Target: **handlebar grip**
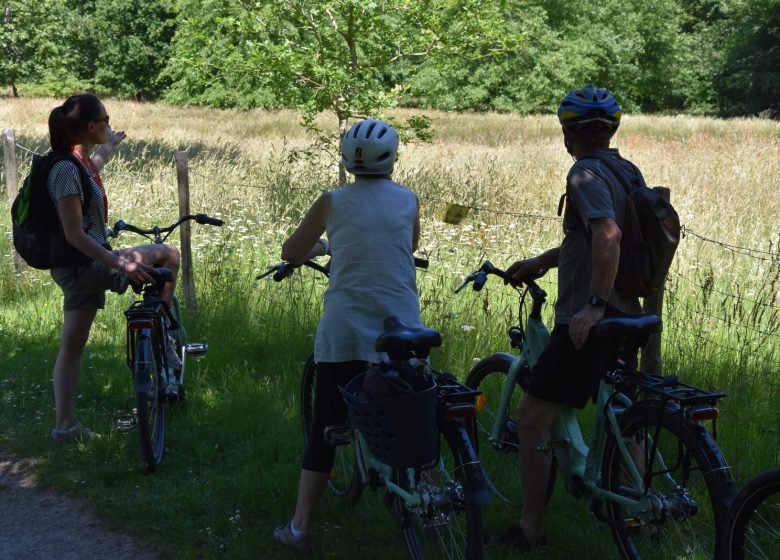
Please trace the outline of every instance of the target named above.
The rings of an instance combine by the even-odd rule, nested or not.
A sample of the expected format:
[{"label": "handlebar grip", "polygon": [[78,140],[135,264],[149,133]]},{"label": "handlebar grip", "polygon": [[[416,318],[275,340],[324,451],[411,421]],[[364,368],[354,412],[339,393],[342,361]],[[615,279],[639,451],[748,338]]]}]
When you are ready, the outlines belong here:
[{"label": "handlebar grip", "polygon": [[429,266],[429,261],[430,260],[417,257],[414,257],[414,263],[415,267],[423,269],[427,269]]},{"label": "handlebar grip", "polygon": [[209,225],[220,226],[224,225],[224,221],[216,218],[211,217],[205,214],[195,214],[195,221],[199,224],[205,224]]},{"label": "handlebar grip", "polygon": [[276,272],[274,273],[273,278],[274,282],[279,282],[288,277],[292,275],[294,268],[292,265],[287,264],[281,268]]}]

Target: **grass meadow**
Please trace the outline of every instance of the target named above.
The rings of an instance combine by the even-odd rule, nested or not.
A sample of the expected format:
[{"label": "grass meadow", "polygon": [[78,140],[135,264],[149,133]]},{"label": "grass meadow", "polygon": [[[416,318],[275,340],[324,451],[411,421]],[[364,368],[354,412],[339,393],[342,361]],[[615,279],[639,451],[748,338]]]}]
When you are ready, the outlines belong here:
[{"label": "grass meadow", "polygon": [[[7,196],[0,198],[0,444],[34,460],[38,482],[81,497],[112,524],[154,544],[164,558],[289,558],[271,539],[271,528],[289,518],[293,508],[302,449],[297,393],[303,362],[311,350],[326,280],[305,269],[283,284],[254,280],[257,273],[279,260],[281,243],[319,193],[336,185],[337,169],[330,160],[294,157],[308,142],[293,112],[224,111],[107,101],[113,127],[129,134],[102,173],[110,195],[110,217],[143,226],[172,223],[178,215],[174,152],[188,151],[192,209],[224,218],[225,228],[192,227],[199,313],[187,321],[191,339],[209,342],[209,356],[188,366],[188,403],[169,414],[166,456],[158,474],[143,476],[137,434],[113,431],[114,417],[132,410],[131,379],[125,361],[124,311],[132,296],[109,295],[106,309],[98,314],[83,360],[78,406],[81,420],[105,437],[82,444],[55,446],[47,436],[55,421],[51,377],[61,326],[61,293],[45,271],[13,271]],[[649,185],[667,185],[687,232],[668,280],[663,341],[664,370],[694,384],[726,391],[717,425],[718,441],[740,484],[766,467],[780,464],[780,233],[780,124],[770,121],[627,115],[613,143],[642,169]],[[497,351],[510,351],[505,331],[518,320],[517,294],[497,281],[480,292],[452,292],[485,257],[500,267],[558,244],[563,232],[556,211],[570,161],[554,116],[432,113],[434,142],[402,146],[395,177],[420,195],[423,215],[421,253],[431,260],[431,268],[418,276],[425,323],[444,332],[445,344],[433,357],[435,365],[464,378],[475,361]],[[328,494],[322,504],[316,558],[403,558],[401,535],[386,512],[380,494],[369,491],[350,509]],[[549,508],[548,546],[527,558],[615,558],[610,532],[589,514],[585,500],[575,500],[558,487]],[[61,99],[1,99],[0,128],[14,128],[18,145],[40,153],[48,149],[47,114]],[[453,226],[442,221],[447,202],[472,207],[464,222]],[[17,148],[20,176],[29,168],[29,152]],[[127,233],[115,244],[124,246],[140,242]],[[494,560],[511,556],[498,548],[486,556]],[[542,284],[554,295],[555,271]],[[323,115],[324,127],[336,126]]]}]

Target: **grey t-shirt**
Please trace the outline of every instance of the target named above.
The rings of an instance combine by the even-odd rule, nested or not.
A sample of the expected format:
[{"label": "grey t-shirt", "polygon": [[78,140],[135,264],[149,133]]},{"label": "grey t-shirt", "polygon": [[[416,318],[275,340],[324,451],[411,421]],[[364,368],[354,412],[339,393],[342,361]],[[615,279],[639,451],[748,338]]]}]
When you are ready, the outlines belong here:
[{"label": "grey t-shirt", "polygon": [[[596,159],[581,158],[572,167],[567,177],[568,197],[563,222],[564,238],[560,248],[558,263],[558,299],[556,305],[556,324],[569,324],[571,317],[585,307],[589,298],[592,273],[592,256],[589,230],[591,221],[600,218],[612,218],[622,228],[627,194],[624,189],[603,163]],[[608,303],[622,312],[642,313],[638,298],[631,298],[622,295],[614,288]],[[607,149],[599,151],[612,155],[632,180],[640,171],[629,162],[621,158],[617,149]]]}]

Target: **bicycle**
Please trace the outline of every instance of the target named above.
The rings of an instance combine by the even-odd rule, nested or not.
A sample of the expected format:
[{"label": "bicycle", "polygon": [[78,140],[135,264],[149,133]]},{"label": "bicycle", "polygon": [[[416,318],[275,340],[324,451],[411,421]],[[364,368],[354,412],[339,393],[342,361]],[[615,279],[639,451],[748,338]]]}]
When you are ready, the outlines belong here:
[{"label": "bicycle", "polygon": [[780,466],[766,470],[749,480],[737,495],[730,509],[730,521],[726,544],[730,560],[757,559],[768,560],[780,558]]},{"label": "bicycle", "polygon": [[[159,296],[166,283],[176,280],[173,272],[168,268],[156,267],[155,283],[144,286],[131,284],[135,294],[142,294],[142,298],[133,302],[124,313],[127,320],[127,364],[132,374],[136,408],[134,415],[115,418],[118,427],[122,432],[138,428],[143,459],[146,472],[153,472],[162,461],[165,449],[165,403],[183,402],[185,396],[184,381],[186,356],[201,357],[208,353],[207,343],[186,343],[186,333],[181,322],[178,301],[174,293],[171,307]],[[142,229],[118,220],[109,232],[109,237],[117,237],[121,231],[128,231],[147,237],[153,235],[153,244],[162,244],[176,228],[186,221],[193,220],[200,224],[221,226],[223,221],[201,214],[183,216],[169,227],[154,226],[149,229]],[[177,371],[169,366],[165,350],[169,335],[173,339],[182,368]]]},{"label": "bicycle", "polygon": [[[482,558],[482,507],[490,501],[477,455],[470,436],[477,392],[458,383],[452,375],[432,370],[427,360],[430,350],[441,345],[441,336],[437,331],[425,328],[409,328],[393,317],[385,320],[383,332],[376,341],[376,351],[388,353],[390,360],[378,366],[383,371],[398,372],[405,371],[426,381],[426,389],[410,394],[362,404],[356,396],[369,372],[359,375],[341,391],[350,412],[348,425],[325,427],[325,441],[337,448],[336,461],[329,483],[330,488],[349,505],[356,504],[365,486],[385,490],[385,504],[402,529],[403,540],[410,559],[449,558],[476,560]],[[301,386],[301,417],[305,442],[309,441],[315,401],[316,368],[311,355],[305,365]],[[257,279],[273,274],[274,280],[279,281],[291,275],[293,267],[286,263],[279,263]],[[328,268],[309,261],[303,264],[328,275]],[[416,266],[427,266],[427,261],[415,259]],[[413,429],[414,437],[403,437]]]},{"label": "bicycle", "polygon": [[[719,535],[725,528],[727,504],[733,493],[733,480],[729,468],[709,431],[701,423],[714,420],[720,415],[716,405],[725,393],[710,392],[682,383],[675,376],[659,377],[640,373],[618,362],[603,376],[598,389],[590,445],[586,445],[574,410],[563,407],[554,427],[551,441],[539,443],[538,451],[553,455],[546,491],[548,501],[554,489],[556,472],[561,474],[566,490],[576,498],[589,498],[591,512],[609,528],[622,558],[712,558],[720,554]],[[527,389],[531,369],[538,359],[550,335],[541,318],[546,294],[533,279],[526,279],[520,298],[520,324],[509,329],[510,344],[520,354],[496,353],[473,366],[465,385],[482,392],[477,404],[477,439],[481,461],[489,479],[489,486],[502,502],[518,506],[521,492],[518,473],[512,467],[518,447],[515,412],[521,392]],[[614,349],[625,342],[635,350],[645,344],[649,335],[661,331],[661,320],[655,315],[604,318],[597,326],[597,335]],[[480,291],[490,274],[512,283],[508,274],[485,261],[480,269],[470,274],[456,292],[473,282],[473,288]],[[524,327],[522,318],[526,294],[531,296],[531,307]],[[502,513],[517,522],[517,511]]]}]

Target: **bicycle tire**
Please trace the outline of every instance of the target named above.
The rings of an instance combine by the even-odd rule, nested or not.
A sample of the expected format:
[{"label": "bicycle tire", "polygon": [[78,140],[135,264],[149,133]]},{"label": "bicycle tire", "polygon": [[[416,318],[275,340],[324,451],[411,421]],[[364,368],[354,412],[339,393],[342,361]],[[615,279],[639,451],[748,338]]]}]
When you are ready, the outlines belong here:
[{"label": "bicycle tire", "polygon": [[386,502],[392,513],[400,523],[403,541],[410,560],[481,560],[483,550],[483,508],[467,500],[466,496],[471,495],[471,482],[464,468],[456,469],[458,458],[468,456],[457,444],[441,437],[450,453],[442,452],[436,464],[428,468],[401,469],[392,468],[392,482],[412,494],[418,491],[426,492],[431,499],[425,501],[421,509],[411,509],[398,494],[387,492]]},{"label": "bicycle tire", "polygon": [[[334,466],[328,481],[329,488],[349,505],[356,504],[362,493],[363,487],[357,464],[355,446],[351,443],[337,446],[336,445]],[[300,400],[302,425],[305,445],[308,445],[311,426],[315,404],[316,368],[312,355],[310,355],[305,364],[301,387],[301,395]]]},{"label": "bicycle tire", "polygon": [[[641,518],[639,514],[627,510],[616,502],[606,502],[606,509],[614,540],[622,557],[633,560],[665,559],[711,559],[720,557],[719,535],[725,528],[727,487],[732,481],[730,471],[713,439],[703,426],[683,419],[678,408],[659,401],[646,401],[628,408],[620,417],[619,425],[623,438],[632,447],[635,465],[641,459],[645,466],[639,470],[645,473],[647,493],[662,505],[661,512]],[[602,467],[602,486],[608,490],[637,499],[644,494],[641,489],[635,489],[624,468],[625,462],[614,435],[610,433],[605,444]]]},{"label": "bicycle tire", "polygon": [[[187,343],[187,335],[185,327],[181,319],[180,302],[174,292],[170,308],[174,319],[178,325],[178,329],[169,329],[168,333],[173,339],[177,354],[180,360],[184,363],[185,357],[182,349]],[[178,384],[175,400],[171,400],[171,404],[183,404],[186,400],[186,386],[183,384]],[[180,371],[176,373],[177,377],[180,375]]]},{"label": "bicycle tire", "polygon": [[[496,414],[494,407],[498,406],[510,367],[515,357],[509,354],[497,353],[482,360],[472,368],[465,383],[468,387],[482,391],[481,402],[476,414],[476,428],[473,437],[477,446],[482,466],[494,488],[507,501],[497,500],[491,506],[489,516],[490,528],[498,530],[501,526],[516,523],[517,517],[517,506],[521,503],[522,491],[517,464],[517,434],[507,429],[504,437],[500,438],[501,450],[494,446],[488,439]],[[530,371],[521,372],[507,412],[508,422],[516,422],[515,413],[516,407],[527,384]],[[548,503],[554,490],[557,470],[555,460],[552,461],[547,483],[546,500]]]},{"label": "bicycle tire", "polygon": [[780,558],[780,466],[762,472],[747,482],[737,495],[731,507],[727,548],[730,560],[741,560],[745,558],[770,560]]},{"label": "bicycle tire", "polygon": [[154,348],[151,336],[145,333],[139,333],[136,338],[133,366],[133,373],[136,387],[144,385],[147,379],[151,382],[148,391],[135,391],[137,425],[139,434],[143,459],[146,472],[154,472],[163,459],[164,451],[165,423],[165,389],[162,383],[160,368],[161,361]]}]

